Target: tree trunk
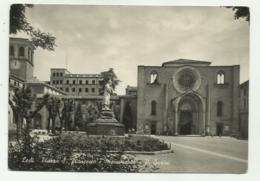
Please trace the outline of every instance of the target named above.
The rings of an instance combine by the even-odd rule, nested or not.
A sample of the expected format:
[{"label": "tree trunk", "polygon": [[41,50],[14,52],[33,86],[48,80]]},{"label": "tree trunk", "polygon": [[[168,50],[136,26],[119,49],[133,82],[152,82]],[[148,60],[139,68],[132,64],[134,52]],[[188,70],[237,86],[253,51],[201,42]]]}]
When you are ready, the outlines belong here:
[{"label": "tree trunk", "polygon": [[63,117],[62,115],[61,117],[59,113],[60,124],[60,133],[62,133],[63,125],[64,127],[63,122]]},{"label": "tree trunk", "polygon": [[55,134],[55,125],[56,119],[55,121],[56,116],[53,116],[52,119],[52,133]]},{"label": "tree trunk", "polygon": [[17,117],[17,139],[19,139],[21,137],[22,133],[22,127],[23,117],[21,113],[19,114],[18,112]]},{"label": "tree trunk", "polygon": [[48,116],[47,129],[49,134],[50,126],[50,118],[51,120],[50,116]]},{"label": "tree trunk", "polygon": [[27,118],[26,121],[27,125],[26,126],[27,131],[29,132],[31,128],[31,123],[32,119],[31,118]]}]

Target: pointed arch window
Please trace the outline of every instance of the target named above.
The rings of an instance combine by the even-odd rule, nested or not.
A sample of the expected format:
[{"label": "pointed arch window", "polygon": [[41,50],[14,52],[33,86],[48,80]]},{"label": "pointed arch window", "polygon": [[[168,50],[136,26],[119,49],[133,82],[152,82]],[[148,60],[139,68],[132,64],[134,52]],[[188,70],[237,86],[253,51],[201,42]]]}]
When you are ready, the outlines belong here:
[{"label": "pointed arch window", "polygon": [[158,83],[158,73],[154,71],[152,73],[151,71],[150,78],[150,84],[154,84]]},{"label": "pointed arch window", "polygon": [[151,115],[156,115],[157,104],[156,101],[152,101],[151,104]]},{"label": "pointed arch window", "polygon": [[150,75],[150,84],[157,84],[158,82],[158,73],[156,71],[152,71]]},{"label": "pointed arch window", "polygon": [[225,82],[225,75],[223,71],[219,71],[217,75],[217,84],[224,84]]},{"label": "pointed arch window", "polygon": [[220,117],[223,115],[223,102],[222,101],[218,101],[217,104],[217,116]]},{"label": "pointed arch window", "polygon": [[158,81],[158,76],[157,72],[152,72],[150,75],[150,83],[153,84],[157,83]]}]

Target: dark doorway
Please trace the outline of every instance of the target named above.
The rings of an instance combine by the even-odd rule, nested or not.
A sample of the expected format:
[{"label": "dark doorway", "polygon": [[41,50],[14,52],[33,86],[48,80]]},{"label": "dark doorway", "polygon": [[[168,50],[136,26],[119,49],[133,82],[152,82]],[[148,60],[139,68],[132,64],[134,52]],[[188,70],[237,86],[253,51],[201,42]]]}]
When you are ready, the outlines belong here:
[{"label": "dark doorway", "polygon": [[129,102],[127,102],[124,110],[123,118],[123,122],[125,126],[125,132],[128,133],[131,129],[135,128],[133,126],[133,121],[132,110]]},{"label": "dark doorway", "polygon": [[180,132],[178,132],[182,135],[186,135],[191,134],[192,120],[192,112],[190,111],[181,111],[180,114]]},{"label": "dark doorway", "polygon": [[223,123],[215,123],[217,124],[216,127],[216,132],[217,136],[222,136],[223,134]]},{"label": "dark doorway", "polygon": [[151,123],[151,134],[156,134],[156,123]]}]

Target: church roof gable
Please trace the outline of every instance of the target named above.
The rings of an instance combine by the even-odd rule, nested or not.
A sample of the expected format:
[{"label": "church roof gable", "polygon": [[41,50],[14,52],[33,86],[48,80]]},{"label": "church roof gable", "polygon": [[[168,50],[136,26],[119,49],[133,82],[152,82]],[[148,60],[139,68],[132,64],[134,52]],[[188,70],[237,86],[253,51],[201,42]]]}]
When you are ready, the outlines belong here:
[{"label": "church roof gable", "polygon": [[165,67],[170,66],[174,66],[189,65],[205,66],[207,66],[211,64],[211,62],[205,61],[194,60],[188,59],[178,59],[176,60],[168,61],[163,63],[162,65],[163,67],[167,66]]}]

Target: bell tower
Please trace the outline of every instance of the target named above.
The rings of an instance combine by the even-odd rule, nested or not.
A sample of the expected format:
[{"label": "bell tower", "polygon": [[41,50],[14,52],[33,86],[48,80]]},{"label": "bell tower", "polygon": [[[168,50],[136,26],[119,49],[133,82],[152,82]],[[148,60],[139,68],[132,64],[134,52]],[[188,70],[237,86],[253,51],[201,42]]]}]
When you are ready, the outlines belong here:
[{"label": "bell tower", "polygon": [[20,38],[10,38],[9,57],[9,67],[10,75],[13,75],[18,77],[26,81],[33,78],[33,72],[34,62],[33,64],[34,56],[34,49],[32,43],[28,39]]}]

